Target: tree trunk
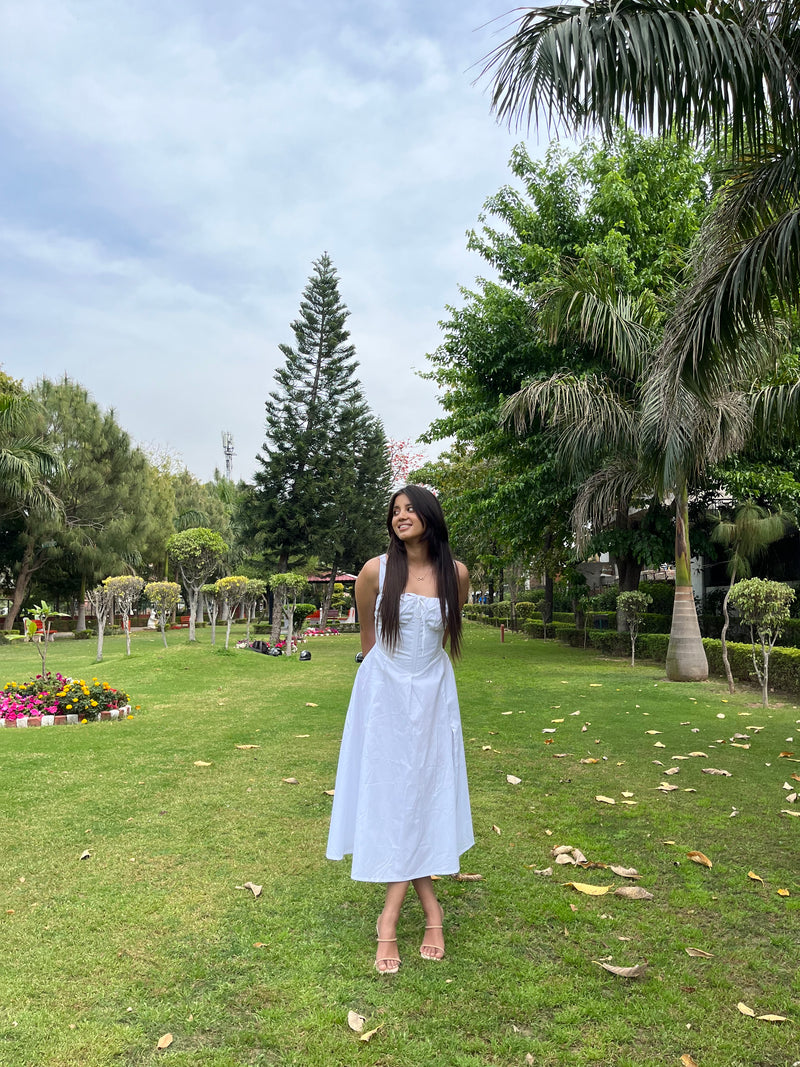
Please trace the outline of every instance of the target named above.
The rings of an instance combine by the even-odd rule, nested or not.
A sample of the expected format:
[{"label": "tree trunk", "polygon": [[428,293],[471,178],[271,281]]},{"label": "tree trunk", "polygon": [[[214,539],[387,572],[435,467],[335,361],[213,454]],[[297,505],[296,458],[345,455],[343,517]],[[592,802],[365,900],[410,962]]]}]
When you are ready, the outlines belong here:
[{"label": "tree trunk", "polygon": [[[619,592],[637,591],[639,586],[642,564],[631,555],[614,556],[614,562],[616,566],[618,576]],[[624,616],[617,612],[617,631],[621,633],[626,629]]]},{"label": "tree trunk", "polygon": [[86,577],[84,573],[81,577],[81,581],[76,624],[76,631],[81,631],[86,629],[86,611],[85,607],[86,595]]},{"label": "tree trunk", "polygon": [[279,640],[286,596],[286,587],[282,586],[274,591],[272,622],[270,640],[271,647],[275,647]]},{"label": "tree trunk", "polygon": [[729,693],[734,693],[735,689],[733,676],[729,661],[726,638],[729,625],[728,602],[735,581],[736,569],[736,559],[734,558],[733,568],[728,589],[722,602],[723,624],[720,637],[721,645],[721,653],[729,688]]},{"label": "tree trunk", "polygon": [[708,678],[708,664],[700,633],[691,581],[691,563],[688,520],[688,494],[685,480],[677,487],[675,499],[675,548],[676,564],[675,597],[671,630],[666,663],[667,679],[674,681],[702,681]]},{"label": "tree trunk", "polygon": [[35,554],[34,543],[32,539],[26,544],[24,551],[19,573],[16,579],[11,606],[2,626],[5,631],[12,630],[23,602],[27,594],[32,576],[36,569],[34,558]]},{"label": "tree trunk", "polygon": [[168,646],[165,632],[165,616],[163,612],[160,615],[160,627],[165,650]]},{"label": "tree trunk", "polygon": [[188,585],[189,606],[189,642],[194,642],[196,639],[196,612],[199,593],[199,588]]},{"label": "tree trunk", "polygon": [[330,609],[335,585],[338,562],[335,558],[331,567],[330,578],[326,585],[320,608],[320,625],[324,627],[327,623],[328,617],[328,612]]}]

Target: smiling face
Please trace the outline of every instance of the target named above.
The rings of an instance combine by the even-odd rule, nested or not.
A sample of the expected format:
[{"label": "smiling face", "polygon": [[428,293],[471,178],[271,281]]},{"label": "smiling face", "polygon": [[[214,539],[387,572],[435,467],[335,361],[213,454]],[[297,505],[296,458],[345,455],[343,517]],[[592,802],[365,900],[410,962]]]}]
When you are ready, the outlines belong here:
[{"label": "smiling face", "polygon": [[405,493],[400,493],[395,499],[392,511],[392,517],[391,522],[393,531],[400,541],[405,543],[420,538],[425,530],[425,523]]}]

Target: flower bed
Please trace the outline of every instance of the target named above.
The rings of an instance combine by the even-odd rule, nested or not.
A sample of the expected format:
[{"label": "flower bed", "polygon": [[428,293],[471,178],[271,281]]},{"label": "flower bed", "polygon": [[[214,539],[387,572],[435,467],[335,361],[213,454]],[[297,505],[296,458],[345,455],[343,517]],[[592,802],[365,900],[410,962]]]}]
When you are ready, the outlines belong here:
[{"label": "flower bed", "polygon": [[8,682],[0,692],[0,726],[26,726],[49,725],[65,722],[75,723],[120,718],[130,712],[129,696],[123,691],[114,689],[107,683],[94,678],[89,682],[79,679],[67,678],[58,673],[54,675],[48,672],[24,683]]},{"label": "flower bed", "polygon": [[330,627],[318,628],[320,627],[312,627],[303,631],[303,637],[327,636],[332,635],[338,635],[340,630]]}]

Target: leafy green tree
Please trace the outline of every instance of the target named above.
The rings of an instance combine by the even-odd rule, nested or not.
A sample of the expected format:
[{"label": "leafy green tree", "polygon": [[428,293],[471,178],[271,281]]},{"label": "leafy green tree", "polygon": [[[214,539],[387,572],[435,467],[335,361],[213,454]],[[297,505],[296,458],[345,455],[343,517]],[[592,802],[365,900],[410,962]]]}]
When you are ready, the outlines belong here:
[{"label": "leafy green tree", "polygon": [[224,555],[228,547],[219,534],[207,528],[197,527],[173,534],[167,542],[167,551],[181,578],[189,608],[189,642],[196,640],[195,618],[201,588],[220,566]]},{"label": "leafy green tree", "polygon": [[20,510],[32,508],[44,513],[58,513],[60,505],[49,486],[50,481],[59,471],[59,461],[52,447],[40,433],[40,422],[36,419],[37,405],[33,397],[23,389],[22,384],[0,371],[0,521],[5,521],[10,514],[18,514]]},{"label": "leafy green tree", "polygon": [[41,412],[39,428],[60,461],[59,471],[50,480],[51,491],[63,504],[57,516],[35,508],[27,512],[18,536],[19,562],[16,575],[15,595],[6,625],[10,628],[36,571],[42,569],[41,583],[48,574],[69,587],[78,604],[78,629],[84,626],[83,607],[86,587],[111,571],[136,568],[143,562],[143,549],[154,529],[164,525],[167,517],[159,514],[151,494],[153,487],[148,460],[139,449],[133,448],[128,434],[118,425],[113,411],[102,412],[83,387],[65,378],[55,383],[43,378],[34,391]]},{"label": "leafy green tree", "polygon": [[[738,610],[742,623],[750,627],[754,668],[762,689],[762,704],[768,706],[769,658],[772,650],[790,615],[790,608],[795,596],[795,590],[782,583],[755,578],[736,581],[730,594],[730,600]],[[756,650],[757,638],[761,651],[761,663],[757,660]]]},{"label": "leafy green tree", "polygon": [[263,602],[266,598],[268,589],[267,582],[261,579],[248,579],[244,601],[246,612],[247,627],[246,630],[246,639],[249,643],[250,637],[250,627],[259,604]]},{"label": "leafy green tree", "polygon": [[295,611],[300,591],[307,585],[306,575],[294,572],[284,572],[270,575],[268,582],[270,587],[276,595],[276,601],[273,611],[273,618],[271,636],[271,643],[274,648],[280,637],[281,623],[285,612],[287,625],[286,654],[291,656],[293,636]]},{"label": "leafy green tree", "polygon": [[800,62],[798,39],[799,2],[739,0],[718,4],[656,0],[598,0],[591,4],[537,5],[520,16],[515,32],[488,57],[485,72],[493,78],[493,108],[507,121],[530,121],[538,111],[574,132],[599,127],[608,138],[622,115],[639,127],[705,141],[724,156],[728,177],[696,252],[694,273],[666,330],[665,344],[675,372],[689,374],[700,393],[725,370],[726,360],[735,353],[742,337],[774,324],[776,307],[797,306],[800,292],[800,120],[796,101]]},{"label": "leafy green tree", "polygon": [[648,606],[652,604],[653,600],[652,596],[637,590],[621,592],[617,599],[617,611],[622,616],[630,634],[631,644],[631,666],[635,665],[635,646]]},{"label": "leafy green tree", "polygon": [[244,576],[227,576],[218,580],[215,585],[216,597],[222,604],[227,616],[227,622],[225,648],[228,649],[231,626],[236,609],[243,604],[247,594],[248,579]]},{"label": "leafy green tree", "polygon": [[109,576],[103,582],[113,600],[113,605],[120,612],[122,625],[126,636],[126,652],[129,657],[131,653],[130,638],[130,616],[143,591],[145,584],[143,579],[135,575]]},{"label": "leafy green tree", "polygon": [[102,662],[105,629],[109,619],[113,615],[114,603],[113,593],[102,583],[86,593],[87,597],[94,611],[97,625],[97,645],[96,662]]},{"label": "leafy green tree", "polygon": [[167,619],[177,607],[181,597],[181,586],[177,583],[168,581],[148,582],[144,588],[144,594],[158,616],[164,647],[168,648],[165,631]]},{"label": "leafy green tree", "polygon": [[749,501],[739,507],[732,518],[724,519],[718,514],[712,536],[713,541],[729,550],[728,572],[730,581],[722,603],[723,623],[721,635],[722,657],[730,693],[734,692],[735,688],[727,650],[727,633],[729,626],[728,603],[737,577],[750,577],[750,564],[766,551],[767,547],[782,537],[792,521],[788,515],[771,513]]},{"label": "leafy green tree", "polygon": [[[340,298],[338,276],[326,252],[317,261],[303,293],[299,317],[292,324],[296,344],[278,346],[286,360],[275,373],[276,386],[266,403],[266,440],[259,455],[255,483],[242,502],[242,529],[266,561],[280,572],[312,555],[331,558],[337,554],[337,527],[330,521],[337,499],[358,489],[352,458],[361,441],[377,435],[377,423],[367,410],[356,375],[355,351],[345,325],[349,312]],[[373,490],[372,478],[350,518],[354,519]]]}]

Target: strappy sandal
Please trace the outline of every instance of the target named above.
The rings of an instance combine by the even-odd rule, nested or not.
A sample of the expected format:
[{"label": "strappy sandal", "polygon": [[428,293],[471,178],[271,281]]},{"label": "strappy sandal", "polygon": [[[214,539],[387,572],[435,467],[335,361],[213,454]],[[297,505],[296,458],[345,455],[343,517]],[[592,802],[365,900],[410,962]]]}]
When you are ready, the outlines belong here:
[{"label": "strappy sandal", "polygon": [[[397,974],[400,967],[401,961],[398,956],[380,957],[375,960],[374,965],[375,969],[379,974],[390,975]],[[387,942],[397,944],[397,938],[386,938],[381,935],[376,921],[376,934],[378,942]],[[394,966],[379,967],[381,963],[386,964],[393,964]]]},{"label": "strappy sandal", "polygon": [[[444,959],[445,951],[441,946],[427,944],[423,938],[423,942],[420,947],[420,954],[422,958],[429,961],[438,962]],[[425,932],[432,930],[443,930],[443,922],[444,914],[442,908],[442,923],[435,925],[426,925]],[[426,955],[423,949],[432,949],[441,955]]]}]

